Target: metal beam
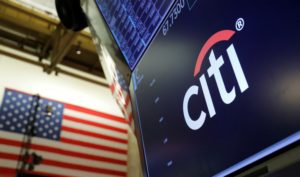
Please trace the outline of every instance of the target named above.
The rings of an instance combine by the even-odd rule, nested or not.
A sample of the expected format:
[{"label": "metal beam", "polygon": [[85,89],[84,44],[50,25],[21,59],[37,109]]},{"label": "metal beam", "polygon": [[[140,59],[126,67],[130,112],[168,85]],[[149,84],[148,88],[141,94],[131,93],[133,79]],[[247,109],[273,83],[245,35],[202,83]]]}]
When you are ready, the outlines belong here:
[{"label": "metal beam", "polygon": [[[34,48],[38,48],[38,46],[42,45],[42,44],[25,36],[21,36],[13,34],[13,30],[7,31],[0,28],[0,39],[2,39],[2,38],[7,40],[14,41],[22,45],[26,45],[31,47]],[[1,28],[1,24],[0,26]]]},{"label": "metal beam", "polygon": [[[106,83],[101,82],[94,79],[89,78],[81,75],[79,74],[74,73],[60,68],[61,67],[55,67],[54,70],[56,73],[57,74],[61,73],[75,78],[101,86],[106,87],[108,87],[108,84]],[[29,59],[30,58],[23,57],[19,55],[14,54],[0,49],[0,54],[5,55],[14,59],[31,64],[36,66],[45,67],[43,68],[47,67],[47,65],[40,62]]]},{"label": "metal beam", "polygon": [[[50,42],[51,44],[53,41],[53,48],[52,52],[50,56],[51,65],[47,68],[44,70],[49,74],[55,69],[56,65],[60,63],[67,54],[70,49],[72,45],[79,33],[78,32],[74,32],[66,29],[60,24],[56,29],[54,32],[54,33]],[[46,47],[49,47],[51,45],[46,45]],[[47,49],[44,49],[41,51],[45,51]]]},{"label": "metal beam", "polygon": [[[0,17],[1,23],[10,24],[21,30],[23,33],[25,28],[28,31],[32,31],[31,33],[35,34],[38,36],[50,36],[57,27],[59,25],[59,21],[57,17],[47,15],[47,14],[34,8],[31,8],[27,6],[23,6],[23,5],[14,1],[8,0],[0,0]],[[73,41],[73,45],[77,45],[79,41],[82,43],[81,47],[86,50],[96,53],[95,47],[91,39],[92,39],[91,34],[85,31],[81,31],[75,41]]]}]

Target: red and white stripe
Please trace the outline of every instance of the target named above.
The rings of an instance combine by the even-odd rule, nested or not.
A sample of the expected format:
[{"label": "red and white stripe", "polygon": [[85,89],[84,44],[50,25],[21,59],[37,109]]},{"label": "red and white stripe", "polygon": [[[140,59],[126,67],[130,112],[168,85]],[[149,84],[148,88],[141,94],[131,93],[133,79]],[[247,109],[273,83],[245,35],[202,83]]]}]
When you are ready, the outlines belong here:
[{"label": "red and white stripe", "polygon": [[132,130],[134,130],[134,125],[132,109],[131,104],[130,94],[125,90],[123,90],[116,80],[116,78],[113,78],[111,83],[110,85],[110,89],[112,93],[114,98],[115,98],[117,103],[121,110],[124,116]]},{"label": "red and white stripe", "polygon": [[[60,141],[55,141],[37,137],[33,138],[31,151],[35,152],[43,157],[42,164],[36,166],[34,172],[28,172],[42,175],[51,176],[74,176],[83,177],[87,176],[91,177],[96,176],[107,177],[126,176],[127,168],[127,153],[128,125],[124,118],[118,117],[72,105],[65,104],[64,117],[63,117]],[[22,134],[0,131],[0,169],[1,175],[8,176],[15,176],[15,171],[20,150],[22,138]]]}]

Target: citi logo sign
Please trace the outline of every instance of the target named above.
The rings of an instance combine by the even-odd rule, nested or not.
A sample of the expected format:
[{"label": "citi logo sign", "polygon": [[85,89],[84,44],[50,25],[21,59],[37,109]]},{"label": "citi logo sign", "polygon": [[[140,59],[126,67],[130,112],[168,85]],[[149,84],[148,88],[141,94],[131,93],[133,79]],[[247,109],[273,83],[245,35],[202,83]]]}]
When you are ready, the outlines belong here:
[{"label": "citi logo sign", "polygon": [[[226,50],[229,60],[228,62],[232,67],[238,86],[230,86],[224,82],[221,71],[220,70],[225,63],[222,55],[216,56],[212,46],[220,42],[229,41],[234,35],[237,31],[229,30],[222,30],[212,35],[206,42],[201,50],[197,59],[194,71],[194,77],[197,77],[200,71],[202,63],[208,53],[208,57],[210,64],[206,72],[203,73],[199,78],[199,84],[190,86],[188,90],[186,91],[183,102],[183,112],[186,124],[191,130],[196,130],[200,129],[203,125],[206,119],[208,113],[210,118],[214,117],[217,113],[215,109],[213,100],[207,82],[207,74],[209,79],[214,79],[216,83],[221,99],[225,104],[230,104],[236,99],[238,90],[242,93],[248,89],[248,84],[235,49],[234,45],[230,44]],[[197,95],[201,94],[201,89],[206,103],[207,111],[203,109],[206,107],[199,107],[200,115],[197,119],[197,117],[192,118],[190,115],[188,107],[189,107],[189,102],[192,97],[197,97]]]}]

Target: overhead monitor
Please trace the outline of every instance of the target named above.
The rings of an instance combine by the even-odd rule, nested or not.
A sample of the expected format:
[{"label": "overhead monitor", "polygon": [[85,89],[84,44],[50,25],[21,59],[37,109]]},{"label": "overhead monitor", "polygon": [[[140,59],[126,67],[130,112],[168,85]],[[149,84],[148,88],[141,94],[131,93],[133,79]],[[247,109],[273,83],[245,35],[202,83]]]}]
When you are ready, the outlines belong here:
[{"label": "overhead monitor", "polygon": [[182,177],[221,177],[229,175],[259,160],[295,143],[299,144],[300,136],[300,58],[299,44],[300,40],[300,15],[299,11],[300,3],[296,1],[264,1],[256,0],[249,2],[237,0],[220,1],[214,0],[186,0],[176,2],[143,57],[134,70],[132,77],[131,93],[138,131],[140,135],[140,142],[143,152],[146,176],[151,177],[167,177],[171,176]]},{"label": "overhead monitor", "polygon": [[159,27],[175,0],[152,0],[148,1],[142,0],[95,0],[103,16],[121,51],[125,59],[131,70],[133,70],[145,51]]}]

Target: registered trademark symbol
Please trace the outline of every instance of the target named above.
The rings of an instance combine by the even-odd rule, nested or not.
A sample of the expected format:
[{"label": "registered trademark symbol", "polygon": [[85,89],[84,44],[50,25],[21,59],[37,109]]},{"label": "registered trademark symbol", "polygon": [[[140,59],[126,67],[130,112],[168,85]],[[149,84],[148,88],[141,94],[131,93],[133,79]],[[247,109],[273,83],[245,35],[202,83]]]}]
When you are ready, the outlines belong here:
[{"label": "registered trademark symbol", "polygon": [[243,18],[240,18],[236,21],[235,26],[237,31],[240,31],[244,28],[245,22]]}]

